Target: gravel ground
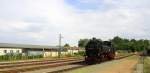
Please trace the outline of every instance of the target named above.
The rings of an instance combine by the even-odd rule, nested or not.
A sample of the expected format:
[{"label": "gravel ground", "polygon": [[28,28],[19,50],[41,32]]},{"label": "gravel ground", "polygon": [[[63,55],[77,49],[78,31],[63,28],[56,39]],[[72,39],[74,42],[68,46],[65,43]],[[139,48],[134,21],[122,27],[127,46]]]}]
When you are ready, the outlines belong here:
[{"label": "gravel ground", "polygon": [[125,58],[120,60],[116,60],[103,63],[95,65],[93,65],[86,67],[70,71],[66,72],[63,73],[133,73],[135,68],[135,66],[138,62],[138,57],[137,56],[133,56],[131,57]]},{"label": "gravel ground", "polygon": [[46,73],[56,71],[66,69],[74,67],[82,66],[81,65],[73,64],[75,65],[70,65],[62,66],[51,68],[38,70],[34,71],[24,72],[21,73]]},{"label": "gravel ground", "polygon": [[[72,63],[79,62],[79,59],[78,61],[74,60],[76,61],[63,62],[55,63],[49,64],[45,64],[35,65],[25,66],[21,67],[17,66],[19,67],[14,67],[10,68],[0,69],[0,71],[6,71],[10,70],[23,69],[29,69],[42,66],[48,66],[46,67],[50,66],[48,67],[53,66],[55,66],[57,64],[61,64],[59,65],[63,64],[67,64]],[[80,61],[82,61],[81,59]],[[33,71],[33,73],[34,73],[34,72]]]}]

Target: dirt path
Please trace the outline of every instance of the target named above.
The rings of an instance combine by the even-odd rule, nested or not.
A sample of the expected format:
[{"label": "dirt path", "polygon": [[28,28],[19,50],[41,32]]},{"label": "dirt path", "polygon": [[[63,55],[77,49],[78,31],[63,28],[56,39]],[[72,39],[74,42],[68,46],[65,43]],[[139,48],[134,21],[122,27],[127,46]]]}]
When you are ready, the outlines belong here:
[{"label": "dirt path", "polygon": [[137,63],[137,61],[135,60],[125,60],[119,63],[115,64],[114,64],[108,67],[104,67],[106,68],[100,70],[97,72],[94,73],[133,73],[134,68]]},{"label": "dirt path", "polygon": [[136,56],[131,56],[133,57],[125,58],[120,60],[116,60],[112,61],[99,64],[86,67],[75,70],[68,72],[64,72],[67,73],[133,73],[135,66],[138,62],[138,57]]}]

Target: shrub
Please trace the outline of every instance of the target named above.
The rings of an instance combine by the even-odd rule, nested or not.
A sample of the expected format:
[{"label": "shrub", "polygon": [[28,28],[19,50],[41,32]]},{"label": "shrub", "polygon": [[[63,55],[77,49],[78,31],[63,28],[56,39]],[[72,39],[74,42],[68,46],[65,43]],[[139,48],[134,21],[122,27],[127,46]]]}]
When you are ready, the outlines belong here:
[{"label": "shrub", "polygon": [[79,51],[78,53],[74,53],[74,55],[80,56],[84,56],[85,54],[85,52],[83,51]]},{"label": "shrub", "polygon": [[69,53],[64,56],[68,57],[72,57],[73,55]]},{"label": "shrub", "polygon": [[33,55],[29,56],[25,55],[24,56],[21,54],[8,54],[0,56],[0,61],[4,61],[17,60],[21,60],[30,59],[34,59],[43,58],[43,55]]}]

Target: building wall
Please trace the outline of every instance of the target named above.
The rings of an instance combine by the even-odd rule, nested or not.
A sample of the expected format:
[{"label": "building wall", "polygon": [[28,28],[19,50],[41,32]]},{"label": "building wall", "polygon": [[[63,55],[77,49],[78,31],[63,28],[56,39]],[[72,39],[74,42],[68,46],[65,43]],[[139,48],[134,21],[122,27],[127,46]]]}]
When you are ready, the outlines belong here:
[{"label": "building wall", "polygon": [[[44,53],[44,57],[58,57],[58,51],[50,50],[52,51],[45,51]],[[66,51],[63,51],[62,50],[61,55],[66,55],[71,52]],[[75,52],[74,50],[73,52]]]},{"label": "building wall", "polygon": [[[58,51],[52,51],[54,50],[49,51],[46,51],[45,49],[44,53],[44,57],[58,57]],[[65,51],[62,51],[61,54],[62,55],[72,54],[77,53],[80,51],[78,50],[69,50]]]},{"label": "building wall", "polygon": [[43,51],[38,50],[40,51],[36,50],[28,50],[27,53],[29,55],[43,55]]},{"label": "building wall", "polygon": [[68,51],[65,51],[60,53],[63,55],[67,55],[68,53]]},{"label": "building wall", "polygon": [[56,51],[45,51],[44,53],[44,57],[57,57],[58,56],[58,52]]},{"label": "building wall", "polygon": [[15,53],[13,54],[18,53],[22,53],[22,49],[20,48],[0,48],[0,55],[5,55],[9,53]]},{"label": "building wall", "polygon": [[53,50],[47,51],[46,49],[43,53],[43,49],[38,50],[40,49],[28,49],[14,48],[0,48],[0,55],[5,55],[9,53],[15,53],[13,54],[17,53],[21,53],[25,55],[43,55],[44,53],[44,57],[57,57],[58,56],[58,52]]},{"label": "building wall", "polygon": [[[5,55],[12,52],[12,53],[16,54],[14,53],[23,53],[21,54],[25,53],[23,54],[34,55],[43,55],[44,53],[44,57],[57,57],[58,55],[58,51],[50,49],[51,50],[44,50],[44,51],[43,53],[43,49],[38,50],[40,49],[28,49],[14,48],[0,48],[0,55]],[[61,52],[61,55],[64,55],[78,53],[79,51],[80,50],[71,49],[66,51]],[[25,51],[24,52],[24,50],[25,50]]]},{"label": "building wall", "polygon": [[68,49],[68,53],[72,54],[77,53],[80,51],[78,50],[74,50],[70,49],[69,51]]}]

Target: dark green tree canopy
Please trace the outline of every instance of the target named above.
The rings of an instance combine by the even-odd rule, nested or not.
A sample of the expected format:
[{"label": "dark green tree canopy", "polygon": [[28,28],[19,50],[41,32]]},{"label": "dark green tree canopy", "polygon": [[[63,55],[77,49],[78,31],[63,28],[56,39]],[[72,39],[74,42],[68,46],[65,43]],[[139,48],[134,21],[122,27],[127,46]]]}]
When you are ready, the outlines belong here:
[{"label": "dark green tree canopy", "polygon": [[66,43],[64,46],[64,48],[69,48],[70,46],[70,45]]},{"label": "dark green tree canopy", "polygon": [[135,51],[142,51],[148,49],[150,44],[149,45],[149,40],[139,39],[141,40],[130,39],[132,40],[122,38],[117,36],[115,37],[110,41],[112,41],[114,45],[117,50],[126,50],[134,52]]},{"label": "dark green tree canopy", "polygon": [[82,48],[85,48],[86,44],[88,43],[89,39],[80,39],[78,42],[78,46]]}]

